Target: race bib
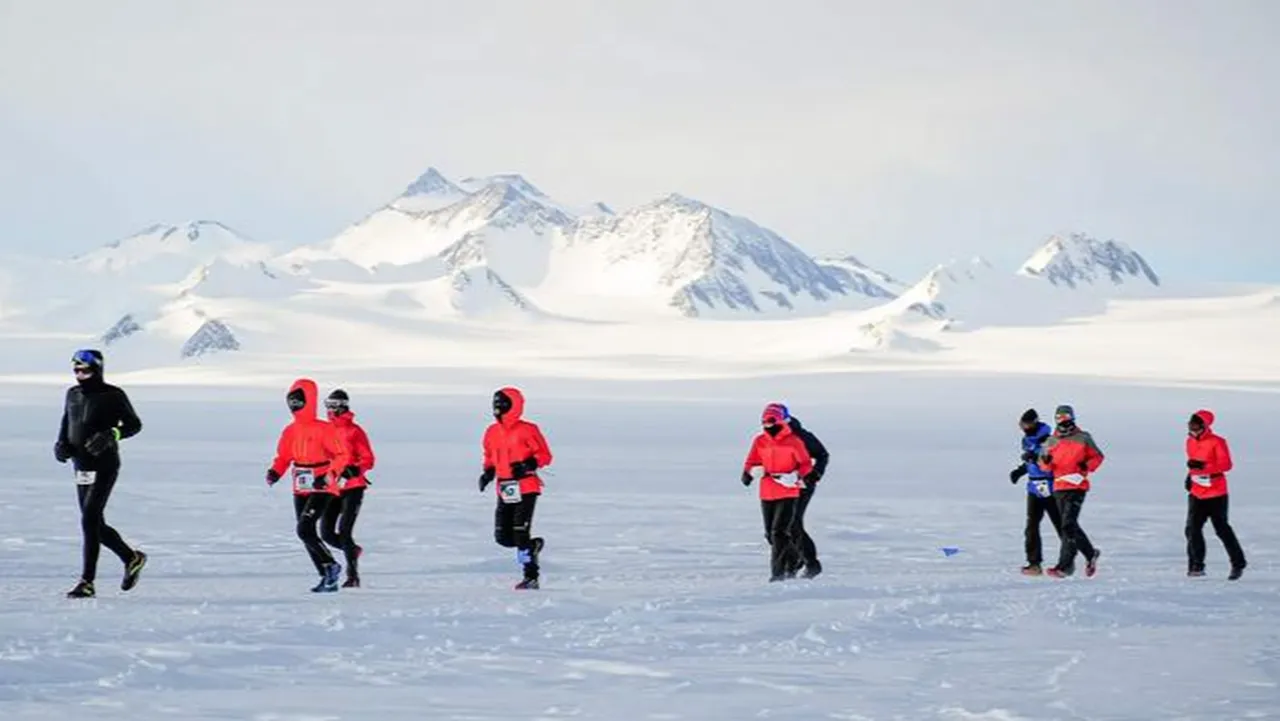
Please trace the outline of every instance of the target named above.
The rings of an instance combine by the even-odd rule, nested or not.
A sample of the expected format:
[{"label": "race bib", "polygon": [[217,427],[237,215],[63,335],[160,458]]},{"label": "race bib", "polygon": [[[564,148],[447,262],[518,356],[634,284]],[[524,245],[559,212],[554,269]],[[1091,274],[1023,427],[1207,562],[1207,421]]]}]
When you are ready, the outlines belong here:
[{"label": "race bib", "polygon": [[75,471],[75,483],[82,486],[95,484],[96,479],[96,471]]},{"label": "race bib", "polygon": [[313,469],[307,468],[293,468],[293,474],[294,490],[304,490],[308,491],[313,490],[315,483],[315,473]]},{"label": "race bib", "polygon": [[793,472],[785,474],[771,474],[771,476],[778,484],[788,488],[803,488],[803,483],[798,474]]},{"label": "race bib", "polygon": [[1030,489],[1033,494],[1042,498],[1049,498],[1052,494],[1048,480],[1035,480],[1030,483]]},{"label": "race bib", "polygon": [[1212,477],[1209,475],[1202,475],[1192,475],[1191,478],[1194,484],[1204,487],[1212,487]]},{"label": "race bib", "polygon": [[1087,480],[1086,476],[1079,474],[1067,474],[1056,478],[1054,482],[1060,482],[1075,485],[1080,485]]},{"label": "race bib", "polygon": [[503,503],[519,503],[522,499],[519,480],[506,480],[499,482],[498,487],[499,497]]}]

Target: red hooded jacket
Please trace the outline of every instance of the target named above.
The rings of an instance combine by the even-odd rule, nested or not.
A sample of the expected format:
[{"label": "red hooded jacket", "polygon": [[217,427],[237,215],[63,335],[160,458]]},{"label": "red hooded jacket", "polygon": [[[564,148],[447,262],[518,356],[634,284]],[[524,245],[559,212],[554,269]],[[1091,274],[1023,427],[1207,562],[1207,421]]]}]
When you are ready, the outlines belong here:
[{"label": "red hooded jacket", "polygon": [[1192,482],[1190,492],[1192,496],[1201,499],[1207,499],[1227,495],[1228,489],[1226,473],[1234,467],[1226,439],[1211,431],[1216,417],[1210,410],[1199,410],[1194,413],[1204,421],[1204,430],[1197,436],[1189,435],[1185,442],[1187,460],[1198,460],[1204,462],[1204,469],[1189,469],[1189,475]]},{"label": "red hooded jacket", "polygon": [[[483,465],[486,470],[492,468],[498,481],[512,479],[511,463],[533,458],[540,469],[551,464],[553,457],[546,440],[536,424],[522,419],[526,400],[520,390],[508,386],[500,390],[512,400],[512,408],[487,428],[483,436]],[[541,493],[543,486],[541,479],[534,473],[520,480],[520,495]],[[495,483],[495,493],[499,489]]]},{"label": "red hooded jacket", "polygon": [[[761,501],[772,501],[799,497],[801,493],[799,478],[808,474],[814,467],[813,461],[802,439],[790,429],[790,425],[784,422],[780,424],[781,429],[775,437],[763,432],[755,437],[744,464],[744,471],[748,472],[758,466],[763,468],[765,475],[759,482],[759,493]],[[788,477],[788,484],[780,483],[774,476]]]},{"label": "red hooded jacket", "polygon": [[333,426],[318,417],[318,390],[315,381],[304,378],[294,382],[289,393],[301,390],[304,396],[304,407],[293,412],[293,421],[284,428],[278,441],[276,454],[270,468],[281,477],[293,466],[293,484],[294,495],[307,495],[314,492],[307,484],[307,478],[327,477],[328,485],[322,492],[335,495],[339,493],[336,481],[342,471],[350,462],[350,455],[341,437]]},{"label": "red hooded jacket", "polygon": [[354,478],[339,480],[338,485],[341,492],[367,487],[369,482],[365,475],[375,467],[375,456],[367,434],[362,427],[355,422],[353,413],[348,411],[340,415],[330,415],[330,422],[341,437],[350,455],[350,465],[356,466],[360,471],[360,475]]}]

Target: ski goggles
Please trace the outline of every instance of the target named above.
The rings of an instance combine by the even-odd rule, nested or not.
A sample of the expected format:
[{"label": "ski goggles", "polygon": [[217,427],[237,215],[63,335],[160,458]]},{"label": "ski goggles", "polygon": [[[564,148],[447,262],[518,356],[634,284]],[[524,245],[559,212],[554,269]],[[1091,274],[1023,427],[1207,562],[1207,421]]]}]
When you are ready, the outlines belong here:
[{"label": "ski goggles", "polygon": [[786,422],[790,416],[788,410],[784,404],[773,403],[768,405],[762,413],[762,425],[767,427],[780,424]]},{"label": "ski goggles", "polygon": [[72,364],[76,366],[85,366],[96,367],[101,364],[99,357],[93,351],[87,350],[77,350],[72,357]]},{"label": "ski goggles", "polygon": [[101,366],[101,360],[94,352],[87,350],[77,350],[72,357],[72,362],[73,372],[79,375],[85,375],[95,373]]},{"label": "ski goggles", "polygon": [[342,414],[349,411],[349,401],[338,399],[326,399],[324,403],[326,410],[335,414]]}]

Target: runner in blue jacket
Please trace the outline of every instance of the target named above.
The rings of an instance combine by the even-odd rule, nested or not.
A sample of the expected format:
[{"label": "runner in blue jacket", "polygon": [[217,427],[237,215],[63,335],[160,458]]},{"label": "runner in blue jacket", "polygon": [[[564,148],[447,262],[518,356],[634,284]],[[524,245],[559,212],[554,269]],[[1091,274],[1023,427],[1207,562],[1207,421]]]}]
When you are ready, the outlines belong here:
[{"label": "runner in blue jacket", "polygon": [[1021,570],[1024,575],[1042,575],[1042,546],[1040,528],[1043,517],[1047,514],[1057,534],[1061,537],[1061,517],[1053,496],[1053,475],[1039,466],[1037,460],[1044,442],[1052,433],[1052,427],[1040,421],[1036,410],[1032,408],[1025,411],[1020,420],[1020,427],[1024,434],[1021,440],[1022,463],[1012,470],[1009,475],[1011,483],[1016,485],[1023,477],[1027,478],[1026,486],[1027,494],[1025,538],[1025,549],[1027,564]]}]

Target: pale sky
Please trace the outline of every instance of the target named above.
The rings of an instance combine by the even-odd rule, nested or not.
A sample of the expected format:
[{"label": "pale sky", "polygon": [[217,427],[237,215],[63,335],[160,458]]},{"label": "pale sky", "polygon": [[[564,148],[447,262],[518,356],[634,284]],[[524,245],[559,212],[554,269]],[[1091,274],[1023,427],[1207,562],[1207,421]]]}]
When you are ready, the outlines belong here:
[{"label": "pale sky", "polygon": [[567,203],[602,200],[621,210],[676,191],[746,216],[817,254],[851,254],[907,279],[950,257],[978,254],[1013,268],[1051,231],[1081,230],[1130,243],[1166,277],[1280,281],[1280,3],[1266,0],[882,0],[546,0],[535,2],[480,0],[219,0],[0,0],[0,252],[28,245],[67,256],[157,222],[214,218],[280,247],[324,240],[391,198],[429,165],[453,178],[514,171]]}]

